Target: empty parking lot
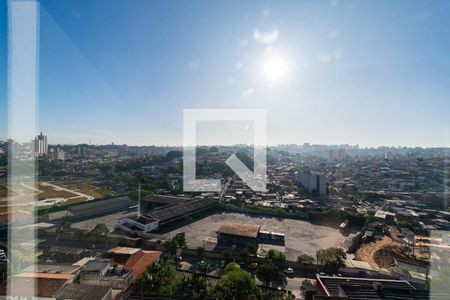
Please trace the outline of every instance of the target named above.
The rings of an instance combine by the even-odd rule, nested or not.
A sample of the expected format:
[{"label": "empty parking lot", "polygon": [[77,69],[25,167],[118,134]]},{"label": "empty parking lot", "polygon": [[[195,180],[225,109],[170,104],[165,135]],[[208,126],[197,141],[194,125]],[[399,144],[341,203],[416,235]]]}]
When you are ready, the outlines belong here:
[{"label": "empty parking lot", "polygon": [[223,223],[230,222],[261,225],[261,230],[277,232],[285,234],[285,243],[287,260],[295,260],[297,256],[303,253],[309,254],[315,256],[316,251],[324,248],[340,246],[345,237],[340,232],[337,228],[326,226],[312,224],[306,221],[274,218],[270,217],[257,217],[236,213],[223,213],[209,216],[185,226],[179,228],[167,234],[169,236],[173,236],[177,233],[181,232],[185,232],[187,241],[190,247],[195,247],[204,246],[208,248],[213,246],[216,236],[216,232]]}]

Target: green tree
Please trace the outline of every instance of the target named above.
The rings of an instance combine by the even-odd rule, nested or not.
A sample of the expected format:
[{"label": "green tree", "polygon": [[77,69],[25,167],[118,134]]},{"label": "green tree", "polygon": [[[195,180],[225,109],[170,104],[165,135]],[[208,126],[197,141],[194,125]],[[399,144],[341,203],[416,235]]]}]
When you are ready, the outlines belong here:
[{"label": "green tree", "polygon": [[195,273],[194,274],[183,281],[182,289],[183,293],[184,299],[206,299],[208,290],[208,285],[207,278],[203,274]]},{"label": "green tree", "polygon": [[244,249],[239,252],[239,256],[241,259],[243,261],[247,263],[249,259],[250,254],[247,249]]},{"label": "green tree", "polygon": [[85,229],[81,229],[78,228],[74,229],[74,234],[77,239],[82,239],[86,237],[89,233],[89,231]]},{"label": "green tree", "polygon": [[282,291],[264,291],[266,292],[262,292],[260,299],[263,300],[294,300],[295,298],[295,296],[291,294],[287,295]]},{"label": "green tree", "polygon": [[175,241],[171,240],[167,241],[166,241],[164,245],[164,252],[169,255],[172,256],[176,254],[177,247],[177,243]]},{"label": "green tree", "polygon": [[215,286],[211,287],[208,293],[210,298],[217,299],[241,300],[250,299],[256,299],[260,296],[261,292],[256,285],[255,281],[248,272],[244,271],[240,269],[230,271],[226,272]]},{"label": "green tree", "polygon": [[226,261],[228,262],[232,260],[232,253],[229,251],[226,251],[222,252],[222,258]]},{"label": "green tree", "polygon": [[119,176],[120,176],[120,179],[126,183],[131,184],[133,181],[133,179],[130,173],[126,172],[121,172]]},{"label": "green tree", "polygon": [[338,269],[344,265],[344,261],[345,253],[342,249],[338,248],[327,248],[329,249],[324,249],[318,250],[316,254],[317,258],[316,259],[318,264],[323,265],[325,268],[333,270],[337,270]]},{"label": "green tree", "polygon": [[173,261],[166,259],[162,259],[157,263],[150,266],[148,268],[136,282],[136,291],[140,292],[143,295],[148,295],[159,294],[171,296],[180,294],[181,292],[182,281],[181,276],[177,273],[176,268]]},{"label": "green tree", "polygon": [[273,263],[263,263],[265,264],[260,264],[257,269],[256,276],[267,285],[270,285],[270,282],[274,281],[278,281],[282,279],[282,275],[279,270],[277,266]]},{"label": "green tree", "polygon": [[285,260],[285,254],[277,250],[271,249],[267,252],[265,259],[269,262],[279,263],[283,263]]},{"label": "green tree", "polygon": [[205,247],[200,247],[202,246],[198,247],[197,246],[196,252],[197,256],[201,258],[204,256],[205,249],[203,248]]},{"label": "green tree", "polygon": [[231,262],[226,265],[224,269],[224,273],[235,271],[240,269],[240,268],[239,264],[235,262]]},{"label": "green tree", "polygon": [[91,232],[95,235],[98,236],[105,236],[110,232],[108,228],[105,224],[101,223],[98,223]]},{"label": "green tree", "polygon": [[251,245],[251,244],[247,246],[246,249],[250,255],[255,256],[256,256],[257,253],[257,249],[255,245]]},{"label": "green tree", "polygon": [[304,264],[314,264],[315,260],[314,257],[307,254],[302,254],[297,257],[297,262]]},{"label": "green tree", "polygon": [[212,261],[208,260],[203,260],[205,261],[200,262],[197,267],[197,272],[201,274],[205,275],[215,270],[217,267]]},{"label": "green tree", "polygon": [[110,231],[106,225],[102,223],[98,223],[90,233],[91,234],[95,236],[98,241],[99,237],[100,239],[105,241],[106,247],[108,246],[108,235]]},{"label": "green tree", "polygon": [[166,158],[169,160],[173,160],[173,159],[182,157],[183,155],[184,154],[180,151],[176,150],[171,150],[173,151],[169,151],[166,155]]},{"label": "green tree", "polygon": [[185,248],[186,246],[186,242],[185,233],[184,232],[176,234],[174,238],[173,239],[174,242],[176,243],[177,247],[181,248]]}]

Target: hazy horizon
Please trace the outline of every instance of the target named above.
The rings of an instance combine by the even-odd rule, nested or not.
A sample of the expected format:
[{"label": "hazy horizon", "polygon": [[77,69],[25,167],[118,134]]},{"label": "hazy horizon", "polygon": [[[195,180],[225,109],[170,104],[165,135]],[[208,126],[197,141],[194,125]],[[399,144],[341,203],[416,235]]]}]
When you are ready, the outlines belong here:
[{"label": "hazy horizon", "polygon": [[[262,108],[267,110],[267,140],[270,145],[302,143],[306,141],[312,144],[358,144],[368,146],[450,147],[450,39],[450,2],[434,1],[379,1],[375,2],[313,1],[285,2],[275,1],[234,3],[193,1],[162,2],[158,1],[66,1],[44,0],[39,3],[39,71],[38,130],[49,136],[49,144],[83,143],[143,145],[182,145],[182,121],[184,108]],[[8,41],[7,0],[0,3],[0,138],[7,139],[7,57]],[[238,143],[250,133],[244,129],[225,134],[206,128],[199,143],[216,143],[219,138],[225,143]]]},{"label": "hazy horizon", "polygon": [[[414,145],[410,146],[406,145],[377,145],[369,146],[371,145],[351,144],[345,144],[341,143],[337,144],[325,144],[327,143],[318,144],[305,142],[303,143],[296,143],[274,144],[267,144],[266,147],[293,146],[305,146],[306,143],[310,146],[342,147],[350,147],[354,149],[364,149],[391,148],[395,149],[408,148],[436,149],[450,149],[450,147],[446,146],[435,146],[425,147]],[[160,147],[181,148],[185,147],[181,144],[176,145],[164,144],[139,144],[113,143],[95,144],[97,143],[59,143],[49,142],[48,145],[51,146],[76,146],[80,145],[97,146],[119,146],[142,147]],[[196,147],[252,147],[254,144],[197,144]],[[8,140],[0,139],[0,141],[6,142]]]}]

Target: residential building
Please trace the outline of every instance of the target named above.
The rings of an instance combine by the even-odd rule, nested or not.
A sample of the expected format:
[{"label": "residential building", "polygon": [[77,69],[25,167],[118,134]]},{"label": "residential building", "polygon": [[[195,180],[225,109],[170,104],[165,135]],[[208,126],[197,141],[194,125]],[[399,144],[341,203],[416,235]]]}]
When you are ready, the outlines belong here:
[{"label": "residential building", "polygon": [[41,131],[40,135],[36,136],[35,140],[34,141],[34,147],[35,155],[38,156],[43,156],[47,155],[48,151],[47,136],[43,135]]},{"label": "residential building", "polygon": [[314,193],[318,196],[326,196],[327,194],[327,181],[325,176],[311,173],[309,172],[300,172],[298,175],[298,179],[304,188],[310,193]]},{"label": "residential building", "polygon": [[70,283],[65,285],[57,291],[55,298],[58,300],[72,299],[81,300],[112,300],[112,288],[108,286],[89,285],[81,284],[76,284]]},{"label": "residential building", "polygon": [[158,251],[153,251],[143,250],[139,248],[123,247],[118,246],[108,251],[103,258],[112,259],[113,263],[122,266],[127,269],[131,270],[132,274],[132,281],[135,282],[147,268],[149,266],[157,262],[162,254],[162,252]]},{"label": "residential building", "polygon": [[115,265],[111,259],[98,259],[90,261],[85,265],[82,268],[80,272],[80,283],[83,284],[92,285],[109,286],[113,288],[113,289],[125,291],[130,287],[132,280],[132,272],[122,266]]}]

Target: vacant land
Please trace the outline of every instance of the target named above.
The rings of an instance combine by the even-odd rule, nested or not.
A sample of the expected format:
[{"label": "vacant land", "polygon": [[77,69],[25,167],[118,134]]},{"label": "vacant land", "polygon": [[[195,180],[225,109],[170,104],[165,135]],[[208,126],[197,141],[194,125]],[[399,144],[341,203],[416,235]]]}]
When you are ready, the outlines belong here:
[{"label": "vacant land", "polygon": [[[42,208],[64,203],[69,204],[93,200],[93,196],[86,194],[57,185],[46,182],[35,183],[37,182],[15,182],[11,184],[9,191],[6,186],[0,184],[0,211],[5,211],[6,207],[10,207],[13,209],[19,209],[32,208],[37,200],[36,205]],[[7,196],[12,196],[9,202],[8,201]]]},{"label": "vacant land", "polygon": [[55,184],[78,192],[92,196],[96,199],[103,198],[107,196],[112,196],[113,193],[94,180],[88,179],[84,179],[82,180],[78,180],[62,181],[55,183]]},{"label": "vacant land", "polygon": [[48,186],[40,184],[38,189],[42,192],[38,194],[38,200],[42,200],[52,198],[68,198],[77,197],[77,195],[73,193],[64,190],[60,190],[52,186]]},{"label": "vacant land", "polygon": [[166,236],[173,236],[177,233],[181,232],[185,232],[189,247],[195,247],[204,246],[208,248],[214,244],[216,240],[216,232],[223,223],[230,222],[261,225],[261,230],[276,232],[285,234],[285,248],[287,259],[292,260],[296,260],[297,256],[303,253],[311,255],[315,255],[316,251],[324,248],[341,246],[344,237],[337,228],[312,224],[306,221],[285,219],[266,217],[254,217],[243,214],[235,213],[223,213],[209,216],[185,226],[179,228],[171,232],[166,234]]}]

